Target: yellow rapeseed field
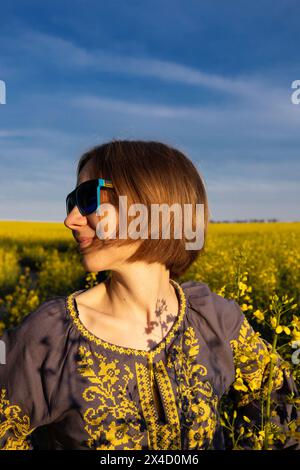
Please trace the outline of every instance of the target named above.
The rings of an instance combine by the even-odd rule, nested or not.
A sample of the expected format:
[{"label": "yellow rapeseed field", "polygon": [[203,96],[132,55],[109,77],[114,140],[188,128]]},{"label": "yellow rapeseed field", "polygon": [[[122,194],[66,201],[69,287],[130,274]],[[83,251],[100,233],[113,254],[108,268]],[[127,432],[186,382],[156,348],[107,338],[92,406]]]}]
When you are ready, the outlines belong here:
[{"label": "yellow rapeseed field", "polygon": [[[300,386],[299,364],[292,357],[296,347],[300,348],[300,317],[299,313],[300,299],[300,223],[275,223],[213,223],[209,225],[205,249],[198,259],[179,280],[180,283],[190,279],[202,281],[208,284],[211,290],[223,296],[237,301],[253,328],[271,344],[270,365],[277,352],[288,363],[299,390]],[[0,334],[7,328],[17,325],[23,317],[35,309],[41,302],[58,295],[67,295],[80,288],[91,286],[98,282],[96,273],[88,273],[84,271],[70,231],[61,223],[23,222],[0,221]],[[227,433],[227,442],[228,448],[238,449],[241,438],[247,433],[254,449],[270,448],[276,439],[283,442],[283,438],[267,420],[260,429],[248,429],[247,415],[244,419],[244,426],[235,427],[236,411],[228,398],[224,397],[222,412],[222,424]],[[247,385],[241,381],[238,372],[234,386],[236,390],[247,390]],[[277,411],[270,411],[270,397],[266,396],[266,406],[270,416]],[[266,387],[268,394],[271,388]],[[291,425],[291,431],[296,428]]]}]

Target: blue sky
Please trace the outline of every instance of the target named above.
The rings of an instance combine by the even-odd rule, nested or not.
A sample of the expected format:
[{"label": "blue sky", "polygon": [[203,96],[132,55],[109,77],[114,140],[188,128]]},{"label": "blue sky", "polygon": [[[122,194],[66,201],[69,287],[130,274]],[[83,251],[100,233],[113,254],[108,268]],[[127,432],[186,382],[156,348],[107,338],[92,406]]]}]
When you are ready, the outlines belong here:
[{"label": "blue sky", "polygon": [[94,145],[116,138],[161,140],[184,151],[198,167],[206,184],[212,219],[276,218],[280,220],[299,220],[300,138],[300,106],[291,103],[291,82],[300,78],[299,33],[300,4],[298,0],[247,2],[243,0],[229,1],[156,0],[146,1],[32,1],[24,2],[12,0],[1,6],[0,25],[0,79],[5,81],[7,90],[6,105],[0,105],[0,219],[64,221],[65,213],[65,196],[75,186],[77,161],[83,152]]}]

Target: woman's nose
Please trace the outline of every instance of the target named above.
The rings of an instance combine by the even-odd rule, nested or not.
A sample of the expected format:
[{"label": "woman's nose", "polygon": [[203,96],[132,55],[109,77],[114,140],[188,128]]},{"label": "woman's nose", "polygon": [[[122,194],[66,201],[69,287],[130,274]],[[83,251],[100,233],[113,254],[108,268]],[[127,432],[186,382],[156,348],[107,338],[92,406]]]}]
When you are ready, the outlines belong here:
[{"label": "woman's nose", "polygon": [[83,216],[78,209],[76,205],[72,210],[66,217],[64,220],[64,225],[68,228],[72,230],[73,230],[74,227],[78,226],[82,226],[87,224],[87,220],[86,216]]}]

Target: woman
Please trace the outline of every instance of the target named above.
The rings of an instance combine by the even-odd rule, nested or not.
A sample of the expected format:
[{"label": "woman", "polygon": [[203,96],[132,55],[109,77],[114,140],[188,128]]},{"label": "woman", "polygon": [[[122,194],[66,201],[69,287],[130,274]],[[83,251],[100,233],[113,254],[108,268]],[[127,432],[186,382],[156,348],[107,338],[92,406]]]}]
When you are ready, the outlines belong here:
[{"label": "woman", "polygon": [[[159,142],[127,141],[113,141],[92,149],[82,156],[78,164],[76,189],[67,196],[67,216],[64,222],[77,241],[85,269],[90,272],[109,271],[110,277],[90,289],[85,289],[45,301],[16,328],[5,332],[2,339],[6,345],[6,364],[0,366],[0,440],[2,449],[32,449],[36,448],[116,450],[127,449],[225,449],[224,438],[220,422],[219,407],[221,397],[231,390],[236,377],[248,385],[249,392],[241,396],[237,390],[233,391],[240,407],[238,419],[248,414],[254,423],[261,419],[256,393],[268,380],[266,363],[270,345],[255,334],[237,303],[214,293],[205,282],[188,281],[180,285],[177,281],[204,249],[204,245],[192,250],[186,248],[187,236],[164,238],[159,228],[157,237],[120,237],[120,196],[127,196],[127,207],[133,204],[148,208],[155,204],[203,205],[204,242],[207,234],[208,206],[204,182],[194,165],[182,152]],[[292,392],[298,393],[294,381],[277,356],[272,395],[274,399]],[[280,430],[287,431],[287,423],[296,416],[294,406],[289,406],[283,401],[274,420]],[[288,437],[283,443],[285,447],[299,448],[299,444]],[[198,230],[197,217],[192,214],[192,228]],[[145,236],[150,230],[141,218]],[[138,231],[136,225],[130,226],[131,235]],[[250,445],[246,438],[242,441],[245,448]],[[107,214],[100,212],[106,203]],[[128,223],[132,222],[132,214],[128,213]],[[247,347],[252,355],[247,361]]]}]

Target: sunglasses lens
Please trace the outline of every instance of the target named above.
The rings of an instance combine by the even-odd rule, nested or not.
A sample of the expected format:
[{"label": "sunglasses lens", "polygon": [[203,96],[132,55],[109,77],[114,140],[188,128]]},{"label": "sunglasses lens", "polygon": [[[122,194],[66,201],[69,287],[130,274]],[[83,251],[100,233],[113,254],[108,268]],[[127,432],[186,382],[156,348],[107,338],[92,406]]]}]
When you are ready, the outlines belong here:
[{"label": "sunglasses lens", "polygon": [[68,195],[66,201],[66,207],[67,215],[72,211],[75,206],[75,203],[73,197],[70,195]]},{"label": "sunglasses lens", "polygon": [[98,183],[97,180],[91,180],[81,184],[78,188],[77,197],[80,211],[82,215],[88,215],[96,211],[97,207],[97,187]]}]

